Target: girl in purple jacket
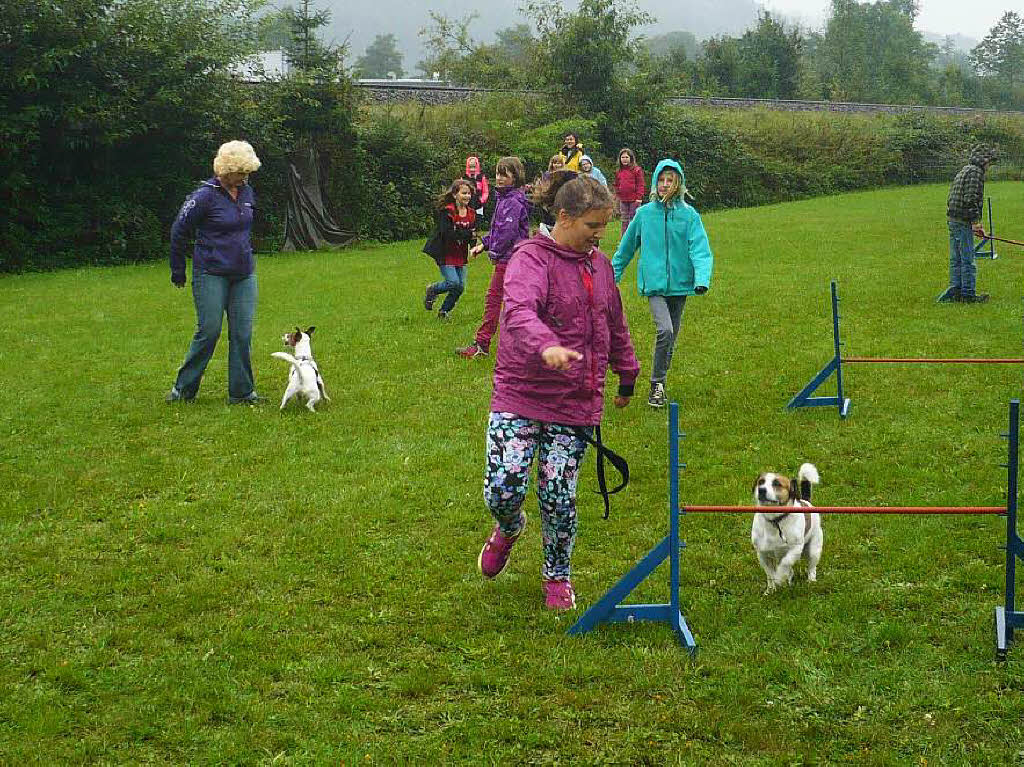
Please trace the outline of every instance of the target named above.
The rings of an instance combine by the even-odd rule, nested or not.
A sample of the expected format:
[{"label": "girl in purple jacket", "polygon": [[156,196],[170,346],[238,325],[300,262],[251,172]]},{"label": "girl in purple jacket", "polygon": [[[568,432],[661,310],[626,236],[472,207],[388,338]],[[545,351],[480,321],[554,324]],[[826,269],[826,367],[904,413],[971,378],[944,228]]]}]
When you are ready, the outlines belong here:
[{"label": "girl in purple jacket", "polygon": [[597,246],[613,210],[614,200],[606,188],[593,179],[559,171],[535,191],[535,199],[557,217],[550,237],[538,235],[519,244],[505,274],[503,309],[487,435],[484,499],[496,523],[477,560],[483,576],[494,579],[505,567],[512,548],[527,523],[522,508],[528,489],[530,466],[536,453],[538,462],[537,485],[544,554],[542,573],[546,607],[557,610],[574,609],[575,596],[570,580],[570,558],[577,530],[576,485],[586,446],[585,440],[602,419],[606,370],[609,366],[620,377],[615,406],[624,408],[630,401],[639,369],[610,262]]},{"label": "girl in purple jacket", "polygon": [[496,202],[489,232],[470,252],[474,257],[486,249],[494,269],[486,297],[483,319],[472,342],[455,350],[458,355],[469,359],[489,354],[491,340],[497,329],[502,301],[502,288],[508,263],[516,244],[529,236],[529,221],[530,205],[522,188],[525,182],[525,169],[519,157],[503,157],[497,163],[495,175],[495,191]]}]

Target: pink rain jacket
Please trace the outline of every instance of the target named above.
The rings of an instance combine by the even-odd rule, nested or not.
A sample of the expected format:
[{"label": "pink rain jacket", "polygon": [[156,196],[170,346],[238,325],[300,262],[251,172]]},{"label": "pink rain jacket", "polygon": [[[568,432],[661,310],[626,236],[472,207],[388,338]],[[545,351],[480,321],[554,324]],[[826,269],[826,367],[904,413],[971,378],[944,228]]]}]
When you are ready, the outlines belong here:
[{"label": "pink rain jacket", "polygon": [[[492,412],[510,412],[525,418],[568,425],[589,426],[601,423],[604,382],[608,366],[619,376],[619,393],[630,397],[640,369],[634,350],[610,262],[597,248],[585,254],[561,246],[550,238],[540,235],[521,242],[515,249],[505,275],[504,299],[491,405]],[[579,352],[584,356],[567,371],[551,370],[544,365],[540,352],[556,344]],[[589,274],[593,291],[587,291],[583,274]]]}]

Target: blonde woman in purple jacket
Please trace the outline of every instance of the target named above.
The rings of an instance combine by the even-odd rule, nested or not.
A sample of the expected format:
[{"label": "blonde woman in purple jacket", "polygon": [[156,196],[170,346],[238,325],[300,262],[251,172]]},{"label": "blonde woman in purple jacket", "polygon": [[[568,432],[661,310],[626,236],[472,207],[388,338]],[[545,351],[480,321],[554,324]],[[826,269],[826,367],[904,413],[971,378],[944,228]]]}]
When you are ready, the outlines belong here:
[{"label": "blonde woman in purple jacket", "polygon": [[606,188],[593,179],[559,171],[535,191],[535,199],[557,218],[550,237],[539,235],[519,243],[509,264],[504,282],[504,300],[488,428],[485,502],[496,523],[477,560],[483,576],[494,579],[506,566],[511,551],[527,523],[522,507],[528,491],[531,462],[537,455],[537,488],[544,555],[542,574],[546,606],[557,611],[575,608],[575,596],[570,579],[570,558],[577,531],[576,500],[577,480],[587,444],[579,433],[589,435],[602,419],[605,374],[609,366],[620,378],[615,406],[628,405],[639,369],[610,262],[597,246],[613,211],[614,199]]}]

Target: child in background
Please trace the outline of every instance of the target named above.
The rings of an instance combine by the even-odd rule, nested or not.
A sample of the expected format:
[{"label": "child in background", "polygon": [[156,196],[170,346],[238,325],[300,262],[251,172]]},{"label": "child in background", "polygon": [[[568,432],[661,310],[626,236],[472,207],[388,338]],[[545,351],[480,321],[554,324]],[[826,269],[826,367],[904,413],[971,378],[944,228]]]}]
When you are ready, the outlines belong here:
[{"label": "child in background", "polygon": [[496,164],[495,191],[496,202],[489,232],[471,252],[474,257],[486,248],[494,269],[485,301],[484,317],[472,343],[455,350],[461,357],[472,358],[488,355],[492,337],[497,329],[502,301],[502,293],[505,273],[515,245],[529,236],[529,221],[530,205],[522,188],[525,182],[525,169],[519,157],[504,157]]},{"label": "child in background", "polygon": [[473,190],[473,197],[470,205],[474,210],[478,218],[483,218],[484,208],[490,197],[490,191],[487,177],[483,173],[479,158],[475,156],[470,156],[466,158],[464,178],[471,183]]},{"label": "child in background", "polygon": [[469,246],[475,239],[474,225],[477,217],[471,205],[472,195],[472,184],[464,179],[456,179],[439,200],[436,215],[436,230],[423,249],[436,260],[442,278],[439,282],[427,285],[424,300],[424,309],[431,311],[438,296],[446,293],[445,299],[438,313],[438,319],[445,319],[454,308],[465,288]]},{"label": "child in background", "polygon": [[578,142],[578,138],[575,133],[569,132],[564,136],[564,144],[560,151],[564,159],[564,169],[580,172],[580,162],[584,153],[584,147]]},{"label": "child in background", "polygon": [[639,369],[614,276],[606,256],[596,248],[615,204],[609,191],[592,179],[561,171],[540,184],[533,199],[552,210],[557,220],[550,237],[537,235],[519,245],[506,273],[502,336],[499,340],[487,434],[484,499],[495,525],[477,560],[485,578],[493,578],[502,572],[527,520],[522,508],[528,489],[531,463],[537,454],[537,490],[544,554],[542,574],[546,608],[556,610],[574,609],[575,595],[570,578],[570,559],[577,531],[576,497],[578,475],[587,445],[580,433],[588,435],[602,421],[604,380],[609,366],[620,377],[616,408],[628,405]]},{"label": "child in background", "polygon": [[607,188],[607,181],[605,175],[593,163],[592,158],[588,155],[584,154],[581,158],[580,163],[580,174],[592,177]]},{"label": "child in background", "polygon": [[[542,206],[534,204],[533,208],[536,218],[539,222],[538,228],[538,232],[546,236],[550,234],[550,230],[555,224],[555,218],[551,215],[549,211]],[[549,160],[547,170],[543,172],[540,178],[540,182],[544,182],[551,178],[552,174],[564,169],[565,159],[561,153],[555,153]]]},{"label": "child in background", "polygon": [[686,186],[682,167],[675,161],[667,159],[659,163],[652,178],[651,201],[640,207],[623,235],[612,261],[616,284],[620,281],[624,270],[640,248],[640,256],[637,269],[639,294],[647,296],[657,332],[648,405],[659,409],[667,403],[665,384],[688,295],[703,295],[709,288],[713,264],[713,257],[701,219],[697,211],[685,202]]},{"label": "child in background", "polygon": [[621,222],[621,232],[625,232],[642,202],[645,194],[645,182],[643,170],[636,162],[635,152],[628,148],[623,148],[619,153],[618,166],[614,180],[615,193],[619,201],[619,211]]}]

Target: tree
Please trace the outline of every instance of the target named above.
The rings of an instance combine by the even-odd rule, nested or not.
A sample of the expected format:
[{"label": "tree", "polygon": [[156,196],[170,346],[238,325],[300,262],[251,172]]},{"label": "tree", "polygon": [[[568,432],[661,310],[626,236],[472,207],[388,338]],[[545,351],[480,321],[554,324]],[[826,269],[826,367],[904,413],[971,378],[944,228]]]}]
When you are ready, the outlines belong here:
[{"label": "tree", "polygon": [[623,92],[627,87],[626,82],[638,59],[643,46],[642,40],[634,35],[635,27],[653,22],[653,17],[639,10],[632,0],[581,0],[575,13],[567,11],[560,0],[526,0],[520,10],[533,20],[539,33],[538,58],[542,79],[548,87],[559,92],[592,114],[602,113],[629,112],[632,105],[623,103]]},{"label": "tree", "polygon": [[737,39],[725,36],[710,39],[704,42],[697,64],[697,69],[699,88],[702,92],[712,95],[730,96],[739,94],[740,51]]},{"label": "tree", "polygon": [[363,55],[356,60],[355,69],[359,76],[369,78],[401,77],[405,74],[402,66],[403,54],[398,50],[395,35],[390,33],[385,35],[376,35],[373,41],[366,49]]},{"label": "tree", "polygon": [[742,95],[760,98],[795,98],[800,87],[801,35],[797,30],[789,32],[766,11],[761,11],[756,28],[745,32],[738,42],[738,89]]},{"label": "tree", "polygon": [[311,9],[311,0],[299,0],[298,8],[287,6],[281,11],[289,31],[289,37],[285,45],[285,53],[292,67],[303,73],[307,77],[324,80],[336,80],[343,75],[343,63],[345,47],[328,45],[321,41],[317,31],[329,25],[331,17],[330,11],[323,9]]},{"label": "tree", "polygon": [[971,60],[983,75],[992,75],[1002,80],[1011,92],[1019,83],[1024,82],[1024,18],[1012,11],[1007,11],[981,42],[972,51],[970,55]]},{"label": "tree", "polygon": [[209,160],[224,138],[246,137],[259,146],[273,128],[257,118],[250,94],[232,78],[231,67],[257,50],[254,15],[257,5],[249,0],[65,0],[61,2],[4,2],[0,30],[0,170],[0,260],[0,269],[92,261],[134,260],[159,252],[165,223],[195,179],[209,173]]},{"label": "tree", "polygon": [[917,13],[917,0],[879,0],[873,3],[860,3],[855,0],[832,0],[826,30],[817,47],[817,63],[820,68],[819,74],[830,98],[895,103],[920,100],[927,91],[931,79],[929,67],[938,50],[936,46],[925,42],[913,26]]},{"label": "tree", "polygon": [[531,87],[537,85],[535,60],[537,42],[527,25],[522,24],[498,30],[494,44],[480,44],[471,38],[468,27],[479,16],[475,12],[455,20],[430,10],[432,23],[420,30],[420,36],[424,37],[428,55],[418,65],[419,69],[429,76],[436,72],[443,79],[457,84],[499,88]]}]

